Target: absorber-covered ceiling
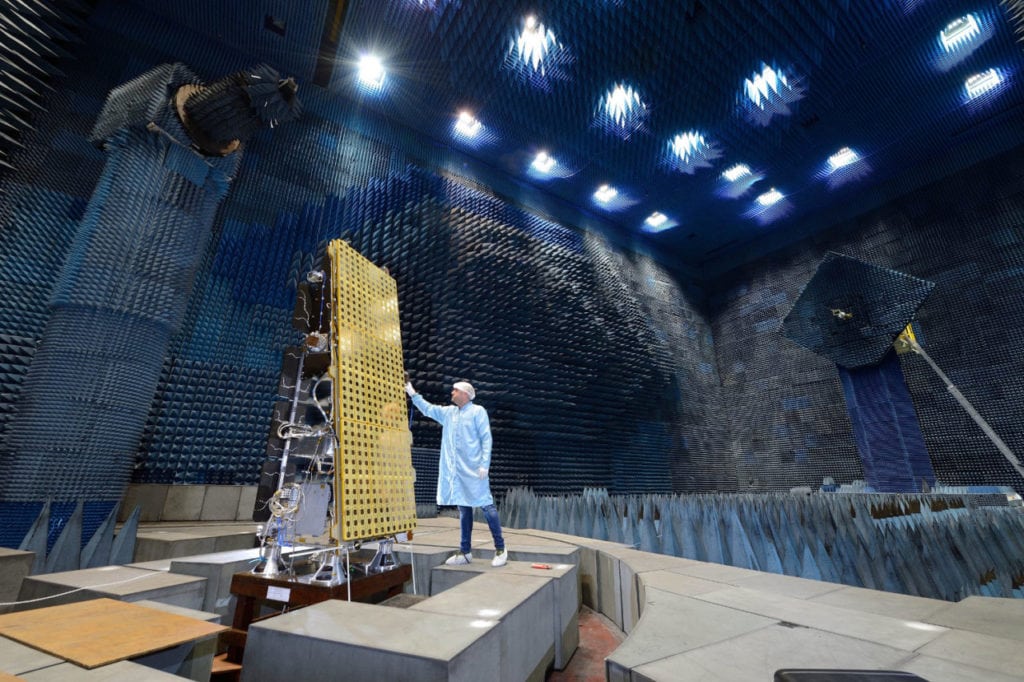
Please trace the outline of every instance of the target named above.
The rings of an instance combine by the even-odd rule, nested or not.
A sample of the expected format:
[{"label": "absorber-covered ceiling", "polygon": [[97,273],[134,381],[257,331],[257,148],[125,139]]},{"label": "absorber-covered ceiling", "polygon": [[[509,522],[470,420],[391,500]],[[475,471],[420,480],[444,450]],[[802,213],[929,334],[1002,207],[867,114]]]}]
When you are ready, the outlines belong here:
[{"label": "absorber-covered ceiling", "polygon": [[[1015,38],[1012,7],[995,0],[351,0],[347,2],[204,2],[202,14],[152,0],[150,8],[205,33],[211,32],[271,63],[359,103],[361,111],[413,129],[434,146],[457,151],[488,171],[494,191],[529,205],[566,206],[647,246],[679,266],[713,273],[829,227],[935,179],[1023,142],[1024,56]],[[364,59],[379,59],[379,71],[359,71]]]}]

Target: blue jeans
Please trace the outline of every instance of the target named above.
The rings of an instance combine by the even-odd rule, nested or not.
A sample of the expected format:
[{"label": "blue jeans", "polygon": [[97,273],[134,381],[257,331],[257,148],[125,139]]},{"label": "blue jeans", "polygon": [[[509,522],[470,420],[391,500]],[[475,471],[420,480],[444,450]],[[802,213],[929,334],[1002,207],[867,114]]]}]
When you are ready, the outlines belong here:
[{"label": "blue jeans", "polygon": [[[504,543],[501,526],[497,510],[494,503],[480,508],[492,533],[495,549],[500,551],[504,549]],[[473,507],[459,506],[460,515],[461,539],[460,552],[465,553],[471,553],[471,540],[473,517]]]}]

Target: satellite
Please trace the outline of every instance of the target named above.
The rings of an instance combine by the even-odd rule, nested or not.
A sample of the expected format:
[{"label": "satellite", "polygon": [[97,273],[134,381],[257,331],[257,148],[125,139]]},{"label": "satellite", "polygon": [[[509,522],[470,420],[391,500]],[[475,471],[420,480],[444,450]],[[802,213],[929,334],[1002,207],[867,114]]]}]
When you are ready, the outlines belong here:
[{"label": "satellite", "polygon": [[340,558],[366,541],[378,541],[377,554],[365,569],[369,573],[386,571],[397,565],[390,548],[396,538],[409,537],[416,525],[414,482],[404,378],[396,280],[339,239],[328,244],[321,268],[309,272],[299,285],[292,325],[303,334],[303,342],[285,350],[281,375],[253,517],[262,524],[257,533],[261,543],[260,561],[253,571],[269,578],[286,572],[281,549],[300,544],[318,549],[319,563],[309,582],[319,585],[338,585],[348,580]]}]

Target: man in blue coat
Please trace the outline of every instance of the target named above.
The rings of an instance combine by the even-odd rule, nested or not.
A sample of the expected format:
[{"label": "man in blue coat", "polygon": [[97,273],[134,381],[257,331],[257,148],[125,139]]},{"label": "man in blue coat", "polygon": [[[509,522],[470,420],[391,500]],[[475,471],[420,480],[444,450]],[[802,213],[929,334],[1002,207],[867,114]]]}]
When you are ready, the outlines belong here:
[{"label": "man in blue coat", "polygon": [[469,564],[472,560],[471,539],[474,507],[480,507],[492,533],[495,549],[492,566],[499,567],[508,563],[499,517],[490,491],[488,475],[492,449],[492,439],[487,411],[481,406],[474,404],[475,390],[470,383],[461,381],[453,384],[451,399],[453,405],[441,406],[429,403],[407,382],[405,388],[413,403],[421,413],[441,424],[442,428],[437,495],[437,504],[458,506],[460,511],[461,539],[460,551],[445,561],[449,565]]}]

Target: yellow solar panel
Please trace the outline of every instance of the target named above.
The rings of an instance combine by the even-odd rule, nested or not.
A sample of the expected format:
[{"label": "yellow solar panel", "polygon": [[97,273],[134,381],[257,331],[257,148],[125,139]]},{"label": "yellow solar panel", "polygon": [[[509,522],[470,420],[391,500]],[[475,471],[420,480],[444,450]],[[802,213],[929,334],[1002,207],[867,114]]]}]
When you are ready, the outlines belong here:
[{"label": "yellow solar panel", "polygon": [[342,241],[336,239],[327,245],[331,274],[332,368],[334,399],[333,421],[340,445],[335,468],[335,515],[338,538],[343,541],[365,540],[414,530],[416,517],[411,447],[406,400],[403,389],[404,375],[396,282],[390,276]]}]

